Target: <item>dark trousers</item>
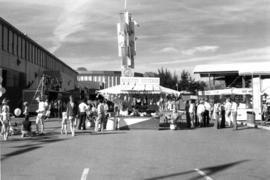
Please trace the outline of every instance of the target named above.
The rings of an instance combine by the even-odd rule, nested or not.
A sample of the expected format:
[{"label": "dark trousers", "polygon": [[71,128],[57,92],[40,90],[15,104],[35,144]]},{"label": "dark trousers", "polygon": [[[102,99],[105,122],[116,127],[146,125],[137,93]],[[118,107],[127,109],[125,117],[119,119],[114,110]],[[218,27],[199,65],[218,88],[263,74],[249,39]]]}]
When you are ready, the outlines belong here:
[{"label": "dark trousers", "polygon": [[225,110],[222,110],[221,113],[221,117],[220,128],[225,128]]},{"label": "dark trousers", "polygon": [[81,129],[86,130],[85,119],[86,121],[86,113],[84,112],[85,113],[80,113],[79,116],[79,122],[78,129]]},{"label": "dark trousers", "polygon": [[205,127],[209,126],[209,122],[210,120],[209,115],[209,111],[207,110],[205,110],[204,114],[204,118],[203,123],[204,121],[204,127]]},{"label": "dark trousers", "polygon": [[188,111],[186,111],[186,115],[187,127],[190,128],[191,126],[191,120],[190,115]]}]

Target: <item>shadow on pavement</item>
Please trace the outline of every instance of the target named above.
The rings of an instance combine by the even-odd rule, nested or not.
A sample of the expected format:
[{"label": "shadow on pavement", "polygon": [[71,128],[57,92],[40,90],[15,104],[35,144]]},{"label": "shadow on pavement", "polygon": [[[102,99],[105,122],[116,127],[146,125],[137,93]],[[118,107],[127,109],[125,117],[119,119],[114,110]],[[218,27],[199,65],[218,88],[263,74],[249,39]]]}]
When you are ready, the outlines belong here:
[{"label": "shadow on pavement", "polygon": [[105,131],[101,132],[89,131],[85,130],[87,131],[81,131],[77,132],[79,131],[76,132],[76,136],[87,135],[111,135],[122,134],[126,134],[126,132],[124,131]]},{"label": "shadow on pavement", "polygon": [[[8,158],[25,153],[41,148],[45,145],[49,143],[52,143],[67,140],[65,139],[61,139],[56,136],[48,134],[41,136],[37,136],[26,138],[28,139],[22,139],[21,137],[20,141],[24,141],[30,143],[26,145],[24,145],[14,146],[10,148],[17,148],[19,149],[12,152],[5,154],[1,154],[1,161],[3,161],[7,159]],[[11,141],[19,141],[16,139],[11,139]],[[6,143],[9,141],[5,142]]]},{"label": "shadow on pavement", "polygon": [[[229,168],[233,168],[232,167],[245,162],[249,161],[251,160],[243,160],[234,162],[231,163],[223,164],[215,166],[213,166],[202,168],[200,169],[204,172],[209,176],[210,176],[217,173],[221,171],[223,171]],[[165,179],[173,177],[175,177],[188,174],[196,173],[196,171],[194,170],[191,170],[187,171],[176,173],[169,174],[161,176],[154,177],[145,179],[146,180],[156,180]],[[197,174],[195,175],[197,176],[189,180],[197,180],[202,178],[202,176]]]}]

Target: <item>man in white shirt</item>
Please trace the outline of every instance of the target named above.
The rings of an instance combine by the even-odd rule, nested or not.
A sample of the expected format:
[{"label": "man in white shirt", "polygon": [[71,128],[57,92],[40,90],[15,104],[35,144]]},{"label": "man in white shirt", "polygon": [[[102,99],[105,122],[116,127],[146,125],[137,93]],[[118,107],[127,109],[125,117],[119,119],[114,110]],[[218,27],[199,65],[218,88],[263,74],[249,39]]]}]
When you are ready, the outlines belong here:
[{"label": "man in white shirt", "polygon": [[196,116],[195,109],[195,104],[194,100],[191,100],[191,102],[189,106],[189,117],[190,115],[191,128],[194,128],[195,126],[195,114]]},{"label": "man in white shirt", "polygon": [[81,130],[86,130],[86,126],[85,122],[86,118],[86,112],[88,108],[87,104],[82,100],[81,101],[79,105],[79,121],[78,130],[83,129]]},{"label": "man in white shirt", "polygon": [[231,104],[231,116],[233,123],[233,129],[236,130],[237,130],[237,113],[238,105],[234,99]]},{"label": "man in white shirt", "polygon": [[36,99],[38,103],[38,108],[36,112],[37,112],[36,123],[36,133],[39,134],[39,125],[40,123],[41,134],[43,134],[44,130],[44,121],[46,109],[46,105],[42,98],[41,97],[37,97]]},{"label": "man in white shirt", "polygon": [[203,103],[202,99],[197,107],[197,114],[200,126],[202,127],[203,125],[203,119],[205,110],[204,101]]},{"label": "man in white shirt", "polygon": [[99,130],[99,124],[102,131],[103,129],[103,123],[105,115],[104,105],[102,99],[99,99],[99,103],[97,107],[97,110],[98,116],[95,122],[95,131],[98,132]]}]

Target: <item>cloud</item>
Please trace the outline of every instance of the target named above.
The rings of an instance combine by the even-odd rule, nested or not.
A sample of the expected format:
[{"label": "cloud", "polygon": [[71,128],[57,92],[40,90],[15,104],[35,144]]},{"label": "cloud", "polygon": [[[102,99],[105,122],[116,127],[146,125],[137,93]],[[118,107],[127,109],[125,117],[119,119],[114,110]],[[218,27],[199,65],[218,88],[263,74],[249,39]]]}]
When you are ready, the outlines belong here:
[{"label": "cloud", "polygon": [[197,47],[196,47],[182,51],[182,54],[187,55],[193,55],[197,53],[213,52],[215,52],[220,48],[217,46],[199,46]]},{"label": "cloud", "polygon": [[92,1],[84,0],[78,0],[74,1],[70,0],[65,3],[63,12],[58,19],[58,23],[59,23],[55,28],[53,33],[54,35],[54,45],[50,49],[51,52],[55,52],[57,50],[61,47],[63,42],[65,41],[68,36],[72,34],[80,31],[84,29],[87,18],[86,13],[87,11],[86,4]]},{"label": "cloud", "polygon": [[179,50],[173,47],[166,47],[162,49],[158,52],[165,53],[177,53],[178,51]]},{"label": "cloud", "polygon": [[191,58],[181,58],[183,59],[168,61],[170,60],[155,63],[153,64],[164,65],[168,65],[185,64],[194,65],[198,64],[221,63],[227,63],[246,62],[262,62],[266,61],[269,62],[270,56],[270,46],[254,49],[250,49],[232,53],[216,55],[216,56],[199,57]]}]

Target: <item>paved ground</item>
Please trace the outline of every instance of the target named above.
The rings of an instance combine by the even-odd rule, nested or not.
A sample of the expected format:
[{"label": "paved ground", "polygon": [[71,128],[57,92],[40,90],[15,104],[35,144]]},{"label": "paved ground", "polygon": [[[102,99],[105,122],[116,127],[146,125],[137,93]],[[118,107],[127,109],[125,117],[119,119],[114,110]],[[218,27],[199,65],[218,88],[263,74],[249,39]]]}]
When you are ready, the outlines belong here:
[{"label": "paved ground", "polygon": [[97,134],[89,130],[85,132],[80,132],[74,137],[59,134],[60,123],[56,121],[47,122],[47,134],[43,136],[38,136],[21,140],[19,136],[13,136],[6,142],[1,142],[1,171],[2,180],[52,180],[101,179],[143,179],[148,180],[171,179],[188,179],[192,180],[207,179],[198,173],[204,173],[213,179],[226,180],[230,179],[243,180],[263,179],[268,180],[270,176],[270,132],[265,130],[246,128],[236,131],[229,129],[216,130],[215,128],[204,128],[192,130],[179,130],[175,131],[165,130],[152,130],[118,131],[108,132]]}]

